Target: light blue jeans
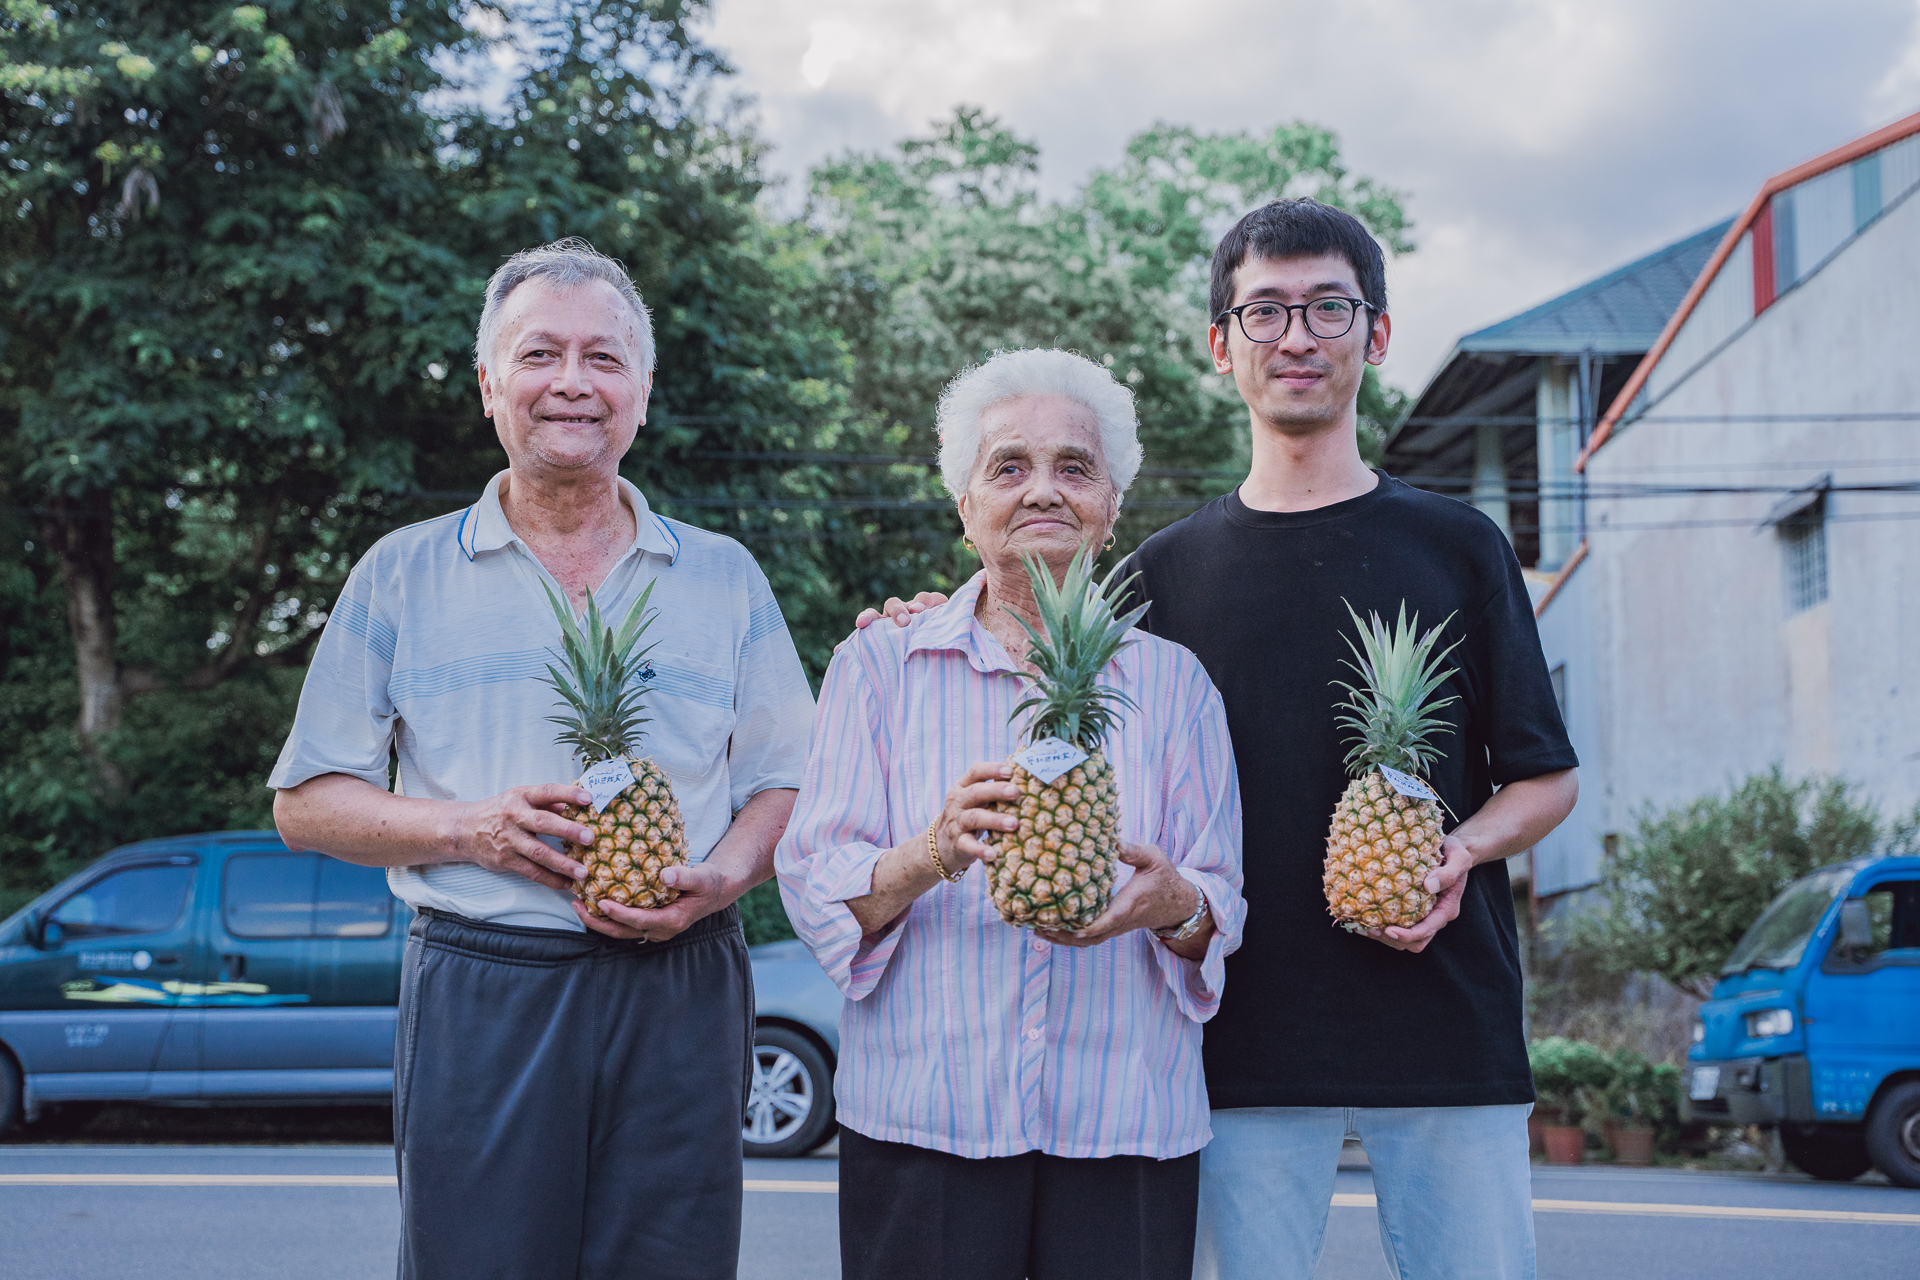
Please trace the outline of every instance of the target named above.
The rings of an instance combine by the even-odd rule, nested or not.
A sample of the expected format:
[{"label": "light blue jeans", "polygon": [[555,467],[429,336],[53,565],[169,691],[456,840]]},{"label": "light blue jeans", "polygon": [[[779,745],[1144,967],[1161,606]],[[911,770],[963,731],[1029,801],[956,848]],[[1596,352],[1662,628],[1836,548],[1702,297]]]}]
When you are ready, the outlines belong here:
[{"label": "light blue jeans", "polygon": [[1309,1280],[1320,1257],[1343,1138],[1358,1135],[1371,1162],[1381,1242],[1396,1280],[1535,1280],[1535,1259],[1526,1104],[1495,1106],[1412,1108],[1250,1108],[1212,1111],[1213,1142],[1202,1151],[1195,1280]]}]

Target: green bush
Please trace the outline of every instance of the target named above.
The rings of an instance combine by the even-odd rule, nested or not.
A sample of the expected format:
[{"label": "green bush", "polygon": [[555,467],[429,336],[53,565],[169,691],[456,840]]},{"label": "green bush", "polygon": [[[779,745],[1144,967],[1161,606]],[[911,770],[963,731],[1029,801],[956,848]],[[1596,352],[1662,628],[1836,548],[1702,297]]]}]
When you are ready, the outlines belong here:
[{"label": "green bush", "polygon": [[748,946],[791,939],[796,936],[784,908],[776,881],[767,881],[751,890],[737,901]]},{"label": "green bush", "polygon": [[1696,998],[1709,999],[1721,963],[1774,897],[1792,881],[1816,868],[1866,855],[1882,844],[1895,849],[1914,844],[1916,814],[1890,824],[1843,779],[1815,778],[1789,781],[1777,767],[1746,779],[1725,796],[1709,796],[1665,810],[1644,810],[1619,851],[1602,865],[1601,908],[1573,916],[1566,930],[1570,951],[1585,955],[1610,973],[1654,973]]},{"label": "green bush", "polygon": [[1602,1050],[1586,1042],[1554,1036],[1534,1040],[1528,1045],[1529,1060],[1541,1108],[1560,1110],[1563,1124],[1578,1125],[1604,1106],[1607,1092],[1615,1077],[1615,1063]]},{"label": "green bush", "polygon": [[1672,1065],[1654,1063],[1638,1051],[1623,1047],[1612,1056],[1613,1076],[1605,1094],[1606,1111],[1612,1118],[1630,1123],[1658,1126],[1670,1121],[1677,1123],[1680,1085],[1680,1070]]}]

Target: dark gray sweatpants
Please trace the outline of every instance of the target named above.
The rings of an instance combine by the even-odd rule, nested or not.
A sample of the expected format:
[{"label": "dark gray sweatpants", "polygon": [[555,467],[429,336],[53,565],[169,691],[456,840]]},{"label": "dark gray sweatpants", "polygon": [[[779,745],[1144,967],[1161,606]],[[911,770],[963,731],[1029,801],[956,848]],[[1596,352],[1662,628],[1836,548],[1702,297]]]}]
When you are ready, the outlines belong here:
[{"label": "dark gray sweatpants", "polygon": [[403,1217],[399,1280],[615,1280],[731,1280],[736,1275],[742,1203],[742,1125],[753,1010],[749,965],[737,910],[730,907],[665,943],[635,944],[588,933],[483,924],[443,913],[422,912],[411,928],[402,976],[395,1064],[395,1139]]}]

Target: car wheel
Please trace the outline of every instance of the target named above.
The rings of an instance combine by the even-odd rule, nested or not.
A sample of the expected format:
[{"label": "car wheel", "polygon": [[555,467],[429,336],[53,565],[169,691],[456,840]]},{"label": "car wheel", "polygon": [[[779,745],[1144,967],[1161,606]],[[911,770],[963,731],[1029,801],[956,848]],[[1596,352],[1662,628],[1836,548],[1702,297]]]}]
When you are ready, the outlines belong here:
[{"label": "car wheel", "polygon": [[1850,1181],[1867,1172],[1872,1165],[1861,1130],[1856,1126],[1805,1126],[1781,1125],[1780,1135],[1784,1152],[1791,1163],[1814,1178],[1825,1181]]},{"label": "car wheel", "polygon": [[0,1048],[0,1139],[15,1134],[22,1121],[24,1107],[23,1078],[16,1063],[4,1048]]},{"label": "car wheel", "polygon": [[1874,1165],[1896,1185],[1920,1189],[1920,1082],[1908,1082],[1889,1090],[1874,1107],[1866,1126],[1866,1146]]},{"label": "car wheel", "polygon": [[745,1155],[752,1157],[787,1157],[803,1155],[824,1143],[835,1129],[831,1069],[819,1047],[805,1035],[783,1026],[763,1026],[756,1028],[751,1085],[742,1131]]}]

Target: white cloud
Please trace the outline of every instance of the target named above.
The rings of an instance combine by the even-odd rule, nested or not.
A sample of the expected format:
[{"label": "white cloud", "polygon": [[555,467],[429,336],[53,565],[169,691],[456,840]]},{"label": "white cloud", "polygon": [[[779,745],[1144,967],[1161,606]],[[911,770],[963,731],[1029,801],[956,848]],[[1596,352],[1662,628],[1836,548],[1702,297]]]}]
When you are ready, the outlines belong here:
[{"label": "white cloud", "polygon": [[1214,130],[1265,130],[1301,118],[1336,130],[1351,169],[1408,191],[1419,250],[1390,266],[1397,325],[1389,378],[1414,390],[1460,334],[1513,313],[1740,209],[1768,175],[1920,107],[1920,7],[1915,0],[1853,0],[1843,11],[1786,0],[1346,0],[1210,0],[1205,4],[1142,0],[826,0],[800,7],[777,0],[717,0],[708,35],[739,68],[738,88],[756,97],[774,168],[792,174],[839,150],[883,148],[963,103],[983,106],[1041,145],[1047,188],[1064,194],[1094,167],[1115,162],[1128,136],[1162,119]]}]

